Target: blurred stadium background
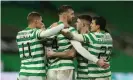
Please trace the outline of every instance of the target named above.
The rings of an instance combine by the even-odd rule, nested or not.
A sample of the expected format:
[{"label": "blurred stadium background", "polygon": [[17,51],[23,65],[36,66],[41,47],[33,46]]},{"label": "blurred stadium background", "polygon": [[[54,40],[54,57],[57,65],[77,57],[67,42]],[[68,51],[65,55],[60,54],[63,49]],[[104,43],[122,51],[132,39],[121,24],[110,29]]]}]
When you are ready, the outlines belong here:
[{"label": "blurred stadium background", "polygon": [[81,14],[89,14],[92,16],[99,15],[104,16],[107,20],[107,28],[111,33],[113,37],[114,41],[114,49],[112,54],[111,65],[111,69],[113,73],[112,76],[112,80],[133,80],[133,31],[133,2],[131,1],[82,1],[42,1],[44,2],[38,1],[2,1],[1,4],[1,60],[0,64],[1,68],[1,80],[15,80],[18,75],[19,70],[20,66],[20,62],[18,50],[17,46],[15,41],[17,32],[27,27],[27,22],[26,18],[28,13],[32,11],[36,11],[42,14],[44,22],[46,26],[47,27],[53,23],[54,22],[58,20],[57,9],[60,5],[64,5],[65,4],[70,5],[74,8],[75,12],[76,15]]}]

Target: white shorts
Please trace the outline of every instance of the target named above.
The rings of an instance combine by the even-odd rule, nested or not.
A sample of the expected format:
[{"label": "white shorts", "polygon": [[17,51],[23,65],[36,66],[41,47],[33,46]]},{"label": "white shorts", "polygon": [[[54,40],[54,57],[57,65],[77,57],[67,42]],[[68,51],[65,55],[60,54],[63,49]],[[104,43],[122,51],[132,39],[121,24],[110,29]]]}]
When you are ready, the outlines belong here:
[{"label": "white shorts", "polygon": [[46,77],[38,76],[19,76],[18,80],[46,80]]},{"label": "white shorts", "polygon": [[47,80],[73,80],[73,73],[74,73],[73,69],[68,69],[70,70],[48,70],[47,75]]}]

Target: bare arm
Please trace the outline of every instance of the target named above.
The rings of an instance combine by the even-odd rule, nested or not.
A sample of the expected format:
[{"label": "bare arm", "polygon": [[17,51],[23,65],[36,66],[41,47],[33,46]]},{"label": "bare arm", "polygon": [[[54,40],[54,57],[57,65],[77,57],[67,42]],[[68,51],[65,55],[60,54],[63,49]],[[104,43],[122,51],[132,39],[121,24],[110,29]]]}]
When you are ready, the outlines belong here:
[{"label": "bare arm", "polygon": [[53,50],[48,51],[47,54],[48,57],[54,57],[67,58],[73,58],[74,57],[76,52],[74,48],[72,48],[72,49],[67,51],[61,52],[53,52]]}]

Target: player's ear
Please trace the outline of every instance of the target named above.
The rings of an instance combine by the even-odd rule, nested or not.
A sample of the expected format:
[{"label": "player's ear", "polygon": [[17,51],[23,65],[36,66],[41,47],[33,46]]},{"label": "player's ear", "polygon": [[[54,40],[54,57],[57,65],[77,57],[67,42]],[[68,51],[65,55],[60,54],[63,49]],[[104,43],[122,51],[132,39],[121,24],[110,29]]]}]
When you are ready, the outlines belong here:
[{"label": "player's ear", "polygon": [[85,27],[85,23],[82,23],[82,26]]},{"label": "player's ear", "polygon": [[35,23],[36,25],[37,22],[34,18],[33,23]]},{"label": "player's ear", "polygon": [[81,23],[84,28],[86,25],[86,23],[83,19]]}]

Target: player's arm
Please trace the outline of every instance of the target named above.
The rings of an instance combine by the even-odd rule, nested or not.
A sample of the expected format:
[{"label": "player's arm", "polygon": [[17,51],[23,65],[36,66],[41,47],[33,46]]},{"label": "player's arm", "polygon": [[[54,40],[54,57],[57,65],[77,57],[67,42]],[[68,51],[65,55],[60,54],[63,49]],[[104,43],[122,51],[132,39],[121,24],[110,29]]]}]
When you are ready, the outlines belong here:
[{"label": "player's arm", "polygon": [[57,26],[50,29],[44,30],[41,31],[38,35],[38,37],[43,38],[45,38],[53,35],[58,33],[59,31],[60,33],[60,29],[61,31],[64,27],[64,24],[61,24]]},{"label": "player's arm", "polygon": [[72,48],[72,49],[67,51],[61,52],[53,52],[53,50],[49,50],[47,53],[47,56],[50,57],[54,57],[67,58],[71,58],[75,57],[75,54],[76,52],[74,48]]},{"label": "player's arm", "polygon": [[104,59],[99,59],[95,56],[93,55],[89,52],[82,46],[80,42],[73,40],[71,40],[71,43],[78,53],[84,57],[85,58],[89,60],[94,62],[95,63],[99,66],[103,68],[108,68],[109,66],[110,65],[103,60]]},{"label": "player's arm", "polygon": [[74,40],[76,40],[82,42],[84,41],[82,34],[74,33],[71,32],[65,29],[64,29],[60,32],[69,39]]},{"label": "player's arm", "polygon": [[71,40],[74,39],[72,40],[76,40],[82,42],[84,41],[84,39],[82,35],[83,34],[78,34],[77,30],[74,28],[70,29],[72,30],[66,29],[61,30],[61,33],[66,37]]},{"label": "player's arm", "polygon": [[71,40],[71,43],[78,53],[84,57],[85,58],[96,63],[98,62],[96,61],[100,60],[95,56],[93,55],[84,48],[80,42],[73,40]]},{"label": "player's arm", "polygon": [[65,26],[62,22],[61,24],[60,24],[55,27],[48,29],[44,30],[46,29],[39,29],[35,31],[35,35],[38,39],[41,38],[45,38],[53,35],[56,34],[62,30]]},{"label": "player's arm", "polygon": [[75,40],[81,42],[87,42],[87,43],[91,42],[95,42],[96,41],[95,37],[93,33],[83,34],[73,33],[63,29],[62,31],[61,31],[63,35],[72,40]]}]

